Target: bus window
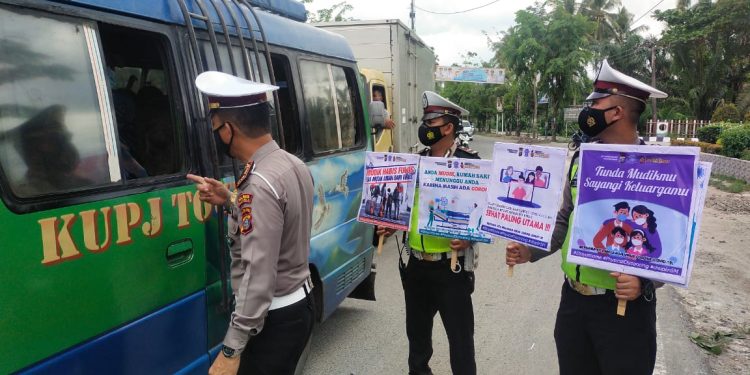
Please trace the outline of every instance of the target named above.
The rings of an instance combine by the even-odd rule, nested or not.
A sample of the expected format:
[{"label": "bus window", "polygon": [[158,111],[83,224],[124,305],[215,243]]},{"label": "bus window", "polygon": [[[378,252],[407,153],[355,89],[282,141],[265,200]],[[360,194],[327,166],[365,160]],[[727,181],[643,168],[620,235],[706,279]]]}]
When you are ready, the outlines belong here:
[{"label": "bus window", "polygon": [[285,151],[295,154],[301,154],[300,139],[300,129],[297,112],[295,105],[296,101],[295,99],[294,88],[289,61],[285,56],[277,54],[272,54],[272,62],[277,86],[279,86],[278,95],[279,101],[278,105],[284,130]]},{"label": "bus window", "polygon": [[355,147],[360,142],[356,116],[353,111],[354,93],[347,74],[343,68],[324,63],[302,60],[300,66],[307,116],[312,136],[312,148],[316,154]]},{"label": "bus window", "polygon": [[6,73],[0,79],[0,164],[10,189],[16,196],[24,198],[53,193],[66,192],[119,181],[120,177],[117,163],[111,161],[118,154],[111,141],[111,117],[104,112],[108,109],[100,103],[106,96],[101,76],[96,74],[103,71],[90,56],[97,50],[94,25],[60,18],[42,18],[0,7],[0,24],[4,26],[0,39],[0,53]]},{"label": "bus window", "polygon": [[357,143],[356,129],[357,129],[353,103],[353,92],[350,88],[345,71],[342,67],[335,66],[331,66],[332,77],[336,95],[336,101],[338,112],[341,136],[342,147],[347,148],[354,147]]},{"label": "bus window", "polygon": [[169,84],[168,63],[163,40],[158,34],[109,25],[100,25],[100,31],[107,71],[118,79],[110,83],[119,139],[120,168],[124,179],[131,179],[177,173],[183,168],[184,164],[181,137],[181,132],[177,129],[171,104],[176,96]]}]

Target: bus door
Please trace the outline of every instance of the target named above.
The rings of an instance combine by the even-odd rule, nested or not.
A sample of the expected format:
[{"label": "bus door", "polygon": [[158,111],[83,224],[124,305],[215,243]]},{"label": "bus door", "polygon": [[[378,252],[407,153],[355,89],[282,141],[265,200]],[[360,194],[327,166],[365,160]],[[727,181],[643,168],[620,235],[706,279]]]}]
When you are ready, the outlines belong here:
[{"label": "bus door", "polygon": [[0,3],[0,55],[3,60],[0,77],[0,191],[3,203],[0,207],[0,237],[3,241],[0,262],[0,374],[18,371],[57,373],[76,371],[84,373],[110,373],[112,369],[132,373],[172,373],[196,366],[207,368],[205,321],[205,226],[212,209],[194,198],[194,187],[183,178],[191,166],[191,144],[195,141],[187,125],[179,67],[181,46],[174,28],[165,25],[58,4],[41,10]]}]

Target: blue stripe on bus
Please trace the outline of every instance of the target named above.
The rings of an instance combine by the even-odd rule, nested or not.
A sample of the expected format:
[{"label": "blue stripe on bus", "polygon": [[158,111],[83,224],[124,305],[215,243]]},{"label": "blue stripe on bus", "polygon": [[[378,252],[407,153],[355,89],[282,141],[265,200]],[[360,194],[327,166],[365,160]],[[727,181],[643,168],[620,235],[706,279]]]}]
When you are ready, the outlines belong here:
[{"label": "blue stripe on bus", "polygon": [[[206,296],[204,291],[200,291],[120,328],[65,352],[21,372],[23,374],[163,374],[180,372],[186,374],[206,374],[208,369],[206,305]],[[26,350],[35,350],[32,346]]]}]

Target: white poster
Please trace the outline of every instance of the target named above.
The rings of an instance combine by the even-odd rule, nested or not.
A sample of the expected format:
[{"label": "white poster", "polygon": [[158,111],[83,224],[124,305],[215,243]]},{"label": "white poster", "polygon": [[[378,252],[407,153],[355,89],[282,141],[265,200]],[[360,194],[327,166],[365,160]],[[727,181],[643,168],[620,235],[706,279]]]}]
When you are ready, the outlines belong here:
[{"label": "white poster", "polygon": [[487,234],[480,231],[482,220],[482,215],[487,203],[487,187],[490,182],[492,162],[487,160],[427,157],[422,157],[420,162],[419,179],[420,183],[418,228],[420,234],[482,242],[487,243],[491,242],[491,237]]},{"label": "white poster", "polygon": [[503,143],[494,143],[492,174],[487,199],[488,205],[483,215],[481,230],[490,234],[549,251],[550,241],[561,199],[564,179],[566,174],[565,165],[567,149],[538,146]]},{"label": "white poster", "polygon": [[367,152],[366,156],[362,200],[359,210],[357,221],[405,231],[409,230],[411,208],[416,184],[416,174],[419,162],[419,155],[411,154]]}]

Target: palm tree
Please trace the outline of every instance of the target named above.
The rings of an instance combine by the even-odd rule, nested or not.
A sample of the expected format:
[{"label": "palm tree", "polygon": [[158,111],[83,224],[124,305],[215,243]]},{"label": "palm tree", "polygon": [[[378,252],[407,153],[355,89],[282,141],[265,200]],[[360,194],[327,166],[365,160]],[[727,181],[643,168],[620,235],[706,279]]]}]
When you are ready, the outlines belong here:
[{"label": "palm tree", "polygon": [[594,40],[600,42],[612,39],[615,35],[614,25],[616,21],[617,15],[616,9],[621,6],[620,0],[583,0],[579,8],[579,14],[583,15],[592,21],[596,23],[596,28],[594,34]]}]

